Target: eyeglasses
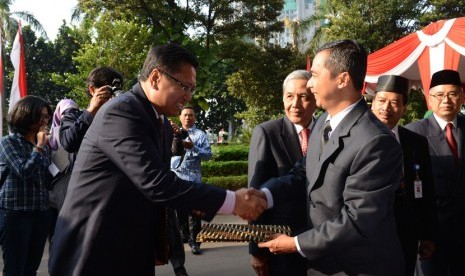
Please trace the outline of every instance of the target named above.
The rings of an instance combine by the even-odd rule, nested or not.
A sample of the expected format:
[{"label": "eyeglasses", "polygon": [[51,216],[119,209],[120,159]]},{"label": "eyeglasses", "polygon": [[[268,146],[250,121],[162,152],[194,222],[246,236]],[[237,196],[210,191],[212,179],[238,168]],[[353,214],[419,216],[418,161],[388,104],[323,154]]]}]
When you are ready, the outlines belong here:
[{"label": "eyeglasses", "polygon": [[191,95],[193,95],[195,92],[196,86],[192,86],[186,85],[179,80],[174,77],[165,71],[157,68],[160,72],[168,77],[179,85],[181,86],[182,90],[184,93],[188,93]]},{"label": "eyeglasses", "polygon": [[452,100],[457,100],[460,96],[461,92],[457,91],[453,92],[451,92],[446,94],[442,93],[438,93],[433,95],[434,94],[429,94],[429,96],[433,97],[436,101],[441,102],[443,101],[445,97]]}]

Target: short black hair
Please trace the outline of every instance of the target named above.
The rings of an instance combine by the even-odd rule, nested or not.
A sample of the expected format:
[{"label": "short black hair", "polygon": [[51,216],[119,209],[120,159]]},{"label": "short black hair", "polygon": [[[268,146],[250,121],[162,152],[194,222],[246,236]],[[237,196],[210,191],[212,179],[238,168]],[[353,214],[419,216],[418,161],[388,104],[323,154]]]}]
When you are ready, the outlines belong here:
[{"label": "short black hair", "polygon": [[154,69],[158,68],[165,71],[169,73],[174,73],[178,72],[181,68],[181,66],[187,63],[191,65],[196,69],[197,69],[199,65],[198,59],[193,54],[183,47],[179,45],[174,43],[167,44],[153,47],[149,52],[144,63],[139,79],[141,81],[147,80],[151,73]]},{"label": "short black hair", "polygon": [[116,79],[120,79],[120,84],[123,85],[123,77],[121,73],[115,69],[111,67],[107,66],[100,66],[95,68],[89,73],[89,74],[86,80],[86,91],[89,96],[91,96],[89,89],[90,84],[91,85],[97,88],[107,85],[112,85],[113,81]]},{"label": "short black hair", "polygon": [[327,43],[318,49],[317,53],[327,50],[329,52],[329,56],[324,66],[331,72],[332,79],[342,72],[348,72],[352,80],[355,89],[362,90],[364,85],[367,67],[367,53],[363,46],[353,40],[346,39],[344,40],[340,40]]},{"label": "short black hair", "polygon": [[26,135],[29,131],[31,126],[40,122],[42,114],[42,110],[45,106],[50,117],[52,116],[52,110],[49,104],[43,99],[39,97],[30,95],[22,98],[16,103],[11,111],[7,117],[7,121],[9,128],[12,133],[18,133],[22,135]]},{"label": "short black hair", "polygon": [[196,114],[195,110],[193,106],[187,105],[188,106],[183,106],[179,112],[179,115],[181,115],[182,111],[186,109],[190,109],[190,110],[194,111],[194,115],[196,115]]}]

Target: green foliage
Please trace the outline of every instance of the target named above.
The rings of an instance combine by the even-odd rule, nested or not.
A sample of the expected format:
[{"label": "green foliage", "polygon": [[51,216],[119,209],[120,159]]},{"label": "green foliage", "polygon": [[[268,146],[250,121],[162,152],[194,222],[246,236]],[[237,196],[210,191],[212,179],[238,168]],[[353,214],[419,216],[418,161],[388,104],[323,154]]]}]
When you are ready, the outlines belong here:
[{"label": "green foliage", "polygon": [[248,167],[248,161],[246,160],[244,161],[222,161],[224,162],[214,161],[202,162],[202,177],[219,176],[225,176],[240,175],[247,171]]},{"label": "green foliage", "polygon": [[92,39],[83,44],[81,48],[74,57],[74,61],[79,64],[77,73],[66,75],[66,85],[70,90],[69,97],[76,100],[81,107],[87,106],[89,99],[86,92],[85,81],[90,71],[96,67],[104,65],[113,67],[124,75],[124,88],[127,90],[137,82],[137,75],[142,65],[150,46],[150,29],[144,28],[132,22],[128,22],[107,18],[108,14],[101,16],[100,20],[94,23],[94,29],[88,31],[96,34]]},{"label": "green foliage", "polygon": [[465,16],[465,0],[432,0],[426,1],[429,5],[424,14],[419,17],[419,21],[421,26],[425,26],[435,21],[448,19]]},{"label": "green foliage", "polygon": [[366,0],[327,0],[329,3],[327,9],[337,13],[326,17],[322,29],[322,34],[327,41],[349,38],[347,39],[354,39],[364,45],[368,52],[372,52],[383,47],[418,28],[418,21],[416,20],[423,11],[422,1],[416,0],[371,0],[367,2]]},{"label": "green foliage", "polygon": [[229,94],[244,101],[248,110],[244,112],[240,118],[243,118],[248,125],[254,125],[267,120],[273,116],[280,114],[283,110],[282,95],[282,82],[289,73],[299,68],[305,68],[305,57],[296,50],[291,48],[281,48],[275,45],[269,45],[261,47],[251,44],[242,43],[243,50],[240,58],[235,58],[238,70],[228,76],[227,82]]},{"label": "green foliage", "polygon": [[229,145],[222,145],[212,146],[212,151],[213,155],[211,161],[208,162],[211,162],[225,161],[244,160],[248,160],[248,154],[249,150],[248,146],[244,145],[236,144],[234,144]]},{"label": "green foliage", "polygon": [[407,106],[407,110],[406,114],[402,117],[399,123],[401,125],[405,125],[411,122],[413,122],[422,119],[425,113],[428,109],[425,98],[423,94],[420,90],[411,90],[409,94],[409,102]]},{"label": "green foliage", "polygon": [[246,188],[247,186],[247,175],[240,175],[238,176],[229,176],[213,177],[203,178],[202,181],[209,184],[226,189],[234,191],[239,189],[242,188]]}]

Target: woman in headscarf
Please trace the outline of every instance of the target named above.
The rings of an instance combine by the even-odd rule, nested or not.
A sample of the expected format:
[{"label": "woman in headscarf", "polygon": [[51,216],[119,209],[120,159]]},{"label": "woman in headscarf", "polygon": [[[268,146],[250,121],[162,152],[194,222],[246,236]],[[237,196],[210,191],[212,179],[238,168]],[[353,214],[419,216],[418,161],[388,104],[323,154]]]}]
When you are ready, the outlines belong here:
[{"label": "woman in headscarf", "polygon": [[60,147],[59,138],[59,130],[61,119],[64,114],[64,112],[70,108],[79,109],[78,105],[73,100],[69,99],[63,99],[58,103],[54,112],[52,120],[51,132],[50,141],[49,139],[50,146],[52,150],[56,150]]}]

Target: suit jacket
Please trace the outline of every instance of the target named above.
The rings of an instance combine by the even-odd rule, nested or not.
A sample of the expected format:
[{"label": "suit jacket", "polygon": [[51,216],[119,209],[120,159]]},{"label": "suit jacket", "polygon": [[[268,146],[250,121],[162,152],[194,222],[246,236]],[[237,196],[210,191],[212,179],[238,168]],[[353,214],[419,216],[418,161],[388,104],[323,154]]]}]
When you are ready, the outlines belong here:
[{"label": "suit jacket", "polygon": [[327,114],[323,114],[317,121],[310,137],[306,160],[293,168],[292,173],[287,176],[272,180],[264,185],[272,192],[274,203],[278,206],[282,201],[292,200],[293,191],[298,191],[298,185],[307,185],[308,230],[297,237],[300,248],[309,261],[313,272],[322,274],[375,275],[402,275],[404,266],[400,244],[397,237],[393,209],[394,195],[400,184],[401,174],[402,155],[400,146],[387,129],[370,111],[365,101],[361,100],[346,116],[332,133],[322,153],[321,139]]},{"label": "suit jacket", "polygon": [[428,140],[430,154],[437,202],[438,226],[438,237],[448,243],[465,245],[465,238],[463,234],[465,231],[465,204],[462,203],[465,199],[465,161],[464,163],[465,151],[464,145],[465,117],[462,115],[457,115],[457,126],[454,130],[454,135],[458,146],[459,160],[458,164],[456,164],[446,140],[445,132],[441,129],[434,116],[430,116],[427,118],[407,125],[406,128],[425,136]]},{"label": "suit jacket", "polygon": [[[413,275],[417,256],[418,242],[421,240],[434,240],[434,236],[437,228],[437,221],[436,204],[434,190],[433,176],[430,157],[428,149],[428,142],[426,138],[399,125],[398,130],[400,143],[402,148],[404,180],[400,187],[396,193],[394,205],[394,209],[396,220],[397,230],[401,243],[406,261],[406,275]],[[414,182],[416,175],[414,168],[415,164],[419,165],[419,170],[418,175],[422,182],[422,198],[415,198]]]},{"label": "suit jacket", "polygon": [[70,182],[67,196],[57,222],[50,258],[49,269],[51,275],[155,275],[154,265],[156,240],[156,225],[162,223],[157,217],[157,213],[163,206],[177,209],[184,212],[189,212],[194,208],[205,213],[204,220],[211,220],[224,201],[225,191],[211,186],[192,183],[179,178],[170,169],[172,131],[169,123],[165,117],[164,130],[159,125],[154,109],[146,97],[139,83],[132,90],[119,97],[113,99],[101,107],[86,134],[79,151]]},{"label": "suit jacket", "polygon": [[[263,123],[257,126],[254,130],[250,144],[250,148],[248,160],[248,186],[259,189],[263,183],[273,177],[287,175],[297,161],[301,159],[303,156],[298,136],[294,125],[286,116],[279,119]],[[294,235],[303,232],[306,227],[306,221],[305,186],[301,184],[300,200],[287,202],[266,211],[253,223],[258,224],[289,225]],[[306,260],[297,254],[285,255],[274,255],[269,253],[269,250],[259,249],[255,243],[251,243],[249,247],[249,252],[254,255],[258,254],[267,256],[270,266],[276,266],[269,269],[272,274],[274,270],[286,271],[288,275],[306,275]]]}]

